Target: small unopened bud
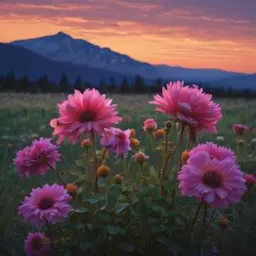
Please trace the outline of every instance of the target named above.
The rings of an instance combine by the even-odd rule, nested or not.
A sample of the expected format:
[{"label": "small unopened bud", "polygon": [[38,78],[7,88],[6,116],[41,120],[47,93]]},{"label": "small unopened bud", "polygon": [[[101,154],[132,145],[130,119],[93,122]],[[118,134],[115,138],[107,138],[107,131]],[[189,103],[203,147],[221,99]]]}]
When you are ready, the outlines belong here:
[{"label": "small unopened bud", "polygon": [[165,122],[165,126],[167,129],[171,129],[172,127],[172,121],[167,121]]},{"label": "small unopened bud", "polygon": [[86,148],[84,149],[88,149],[91,145],[91,143],[90,139],[84,139],[81,143],[81,147]]},{"label": "small unopened bud", "polygon": [[78,189],[76,185],[72,183],[68,183],[65,188],[70,196],[75,197],[77,193],[77,189]]},{"label": "small unopened bud", "polygon": [[110,169],[109,167],[105,165],[102,165],[98,167],[97,172],[98,173],[96,173],[98,177],[107,177],[109,173]]},{"label": "small unopened bud", "polygon": [[137,164],[141,165],[150,157],[146,155],[142,152],[139,152],[135,154],[135,160]]},{"label": "small unopened bud", "polygon": [[185,150],[184,152],[183,150],[181,157],[182,165],[186,164],[190,156],[189,151]]},{"label": "small unopened bud", "polygon": [[154,119],[146,119],[144,122],[144,128],[143,126],[144,131],[148,131],[146,132],[151,133],[156,130],[157,126],[157,124]]},{"label": "small unopened bud", "polygon": [[135,129],[130,129],[130,138],[132,138],[136,136],[136,132]]},{"label": "small unopened bud", "polygon": [[225,230],[227,229],[228,225],[228,221],[226,217],[222,216],[222,218],[221,216],[218,222],[220,229],[224,231]]},{"label": "small unopened bud", "polygon": [[140,141],[139,140],[135,138],[131,138],[130,140],[130,144],[132,148],[135,148],[139,146],[140,145]]},{"label": "small unopened bud", "polygon": [[240,147],[241,146],[244,144],[244,140],[241,139],[237,141],[237,143]]},{"label": "small unopened bud", "polygon": [[121,184],[123,178],[120,174],[116,174],[114,178],[116,183],[119,184]]},{"label": "small unopened bud", "polygon": [[164,137],[165,135],[165,130],[163,129],[158,129],[155,131],[155,135],[157,139],[160,139]]}]

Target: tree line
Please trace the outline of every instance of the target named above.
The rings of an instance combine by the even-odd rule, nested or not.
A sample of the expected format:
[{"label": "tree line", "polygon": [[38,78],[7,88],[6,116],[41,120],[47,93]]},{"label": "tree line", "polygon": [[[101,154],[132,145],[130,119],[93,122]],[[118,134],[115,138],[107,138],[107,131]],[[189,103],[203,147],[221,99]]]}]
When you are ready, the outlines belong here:
[{"label": "tree line", "polygon": [[[51,82],[46,75],[41,76],[37,81],[33,81],[29,80],[27,76],[25,76],[18,78],[15,76],[14,72],[10,72],[4,76],[0,76],[0,92],[15,92],[38,93],[71,93],[75,89],[82,91],[88,88],[96,87],[103,93],[144,94],[160,93],[163,85],[164,86],[169,82],[159,78],[149,85],[145,79],[138,75],[134,78],[132,82],[129,82],[125,76],[121,82],[117,83],[112,76],[108,81],[101,80],[99,84],[94,84],[90,82],[83,82],[81,78],[78,76],[74,83],[70,83],[66,75],[67,74],[62,74],[58,83]],[[203,82],[190,81],[186,81],[186,84],[196,84],[200,87],[203,88],[206,93],[210,93],[218,97],[237,97],[256,98],[256,91],[249,89],[239,90],[235,90],[231,88],[224,88],[223,86],[219,85],[213,87]]]}]

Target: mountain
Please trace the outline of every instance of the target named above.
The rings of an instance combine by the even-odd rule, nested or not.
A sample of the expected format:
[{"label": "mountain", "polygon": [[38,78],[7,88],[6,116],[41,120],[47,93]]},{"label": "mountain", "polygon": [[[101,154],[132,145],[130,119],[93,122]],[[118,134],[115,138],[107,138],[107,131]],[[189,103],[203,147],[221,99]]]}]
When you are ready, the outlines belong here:
[{"label": "mountain", "polygon": [[38,79],[41,75],[47,75],[50,81],[59,82],[62,73],[66,74],[70,82],[74,82],[76,78],[80,76],[83,81],[88,81],[96,83],[99,83],[101,79],[108,81],[112,76],[119,82],[123,77],[122,75],[115,72],[110,71],[102,69],[94,68],[84,65],[78,65],[66,62],[60,62],[48,59],[42,56],[22,47],[9,44],[0,43],[0,74],[4,75],[11,71],[15,72],[16,76],[21,77],[19,76],[27,75],[29,79],[34,80]]},{"label": "mountain", "polygon": [[160,77],[164,79],[198,81],[211,81],[219,79],[223,79],[235,76],[242,75],[241,73],[230,72],[214,69],[193,69],[178,67],[172,67],[165,65],[152,65],[148,63],[137,61],[126,55],[115,52],[108,48],[103,48],[80,39],[75,39],[68,35],[62,32],[56,34],[32,39],[15,41],[11,43],[12,45],[21,46],[45,57],[60,62],[67,62],[78,65],[84,65],[99,69],[103,69],[119,73],[133,75],[138,74],[146,78],[153,79]]}]

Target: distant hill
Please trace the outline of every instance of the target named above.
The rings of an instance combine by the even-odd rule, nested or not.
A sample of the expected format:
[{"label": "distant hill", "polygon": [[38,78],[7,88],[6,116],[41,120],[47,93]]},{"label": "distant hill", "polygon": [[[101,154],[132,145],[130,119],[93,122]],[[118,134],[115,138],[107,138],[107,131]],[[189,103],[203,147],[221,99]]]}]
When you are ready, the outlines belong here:
[{"label": "distant hill", "polygon": [[99,83],[102,78],[106,81],[113,77],[118,81],[122,81],[123,77],[122,75],[115,72],[99,69],[93,68],[89,66],[83,65],[78,65],[70,63],[64,62],[59,62],[52,60],[50,60],[25,48],[9,44],[0,43],[0,74],[5,75],[7,72],[14,71],[17,76],[27,75],[29,79],[37,79],[43,75],[47,75],[50,81],[58,82],[60,79],[62,73],[65,73],[70,81],[70,82],[74,82],[79,75],[83,81],[89,81]]},{"label": "distant hill", "polygon": [[107,70],[118,73],[133,75],[133,76],[137,74],[150,79],[155,79],[159,77],[166,79],[178,80],[210,81],[233,77],[234,76],[243,75],[243,74],[215,69],[194,69],[179,67],[172,67],[165,65],[152,65],[148,63],[138,61],[126,55],[115,52],[108,48],[102,48],[87,41],[79,39],[75,39],[68,35],[62,32],[56,34],[38,38],[23,40],[12,42],[12,45],[21,46],[49,59],[61,62],[66,62],[74,64],[89,66],[95,68]]},{"label": "distant hill", "polygon": [[253,75],[242,75],[224,79],[219,80],[212,82],[209,83],[210,86],[215,87],[213,86],[218,86],[228,88],[230,87],[231,88],[239,90],[247,89],[251,89],[256,91],[256,74],[251,74]]}]

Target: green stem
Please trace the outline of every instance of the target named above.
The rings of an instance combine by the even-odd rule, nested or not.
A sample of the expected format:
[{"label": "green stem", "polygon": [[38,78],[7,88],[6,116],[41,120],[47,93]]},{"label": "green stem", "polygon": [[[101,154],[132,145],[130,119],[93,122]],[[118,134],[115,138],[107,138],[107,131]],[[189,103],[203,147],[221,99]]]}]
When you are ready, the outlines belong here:
[{"label": "green stem", "polygon": [[48,230],[50,241],[50,247],[51,255],[55,255],[54,252],[53,241],[51,229],[50,225],[47,219],[45,219],[46,225]]},{"label": "green stem", "polygon": [[98,193],[98,184],[97,169],[97,159],[96,148],[96,144],[95,137],[93,131],[91,131],[91,135],[93,147],[93,162],[94,166],[95,180],[95,193]]},{"label": "green stem", "polygon": [[206,204],[204,204],[204,209],[203,222],[203,227],[202,228],[204,229],[206,225],[207,215],[208,205]]},{"label": "green stem", "polygon": [[66,186],[66,184],[62,179],[56,170],[47,162],[46,163],[53,172],[57,177],[61,184],[62,182],[63,186]]},{"label": "green stem", "polygon": [[[171,159],[171,157],[173,157],[178,149],[181,148],[182,148],[183,140],[183,138],[185,127],[184,123],[181,123],[181,128],[178,142],[174,150],[169,153],[165,161],[164,165],[160,179],[161,189],[161,194],[164,195],[164,191],[163,180],[165,176],[165,173],[167,169],[169,162]],[[167,142],[168,144],[168,141]]]},{"label": "green stem", "polygon": [[201,208],[203,205],[203,203],[200,203],[197,208],[194,218],[192,222],[191,228],[191,232],[192,232],[197,219],[199,213]]}]

